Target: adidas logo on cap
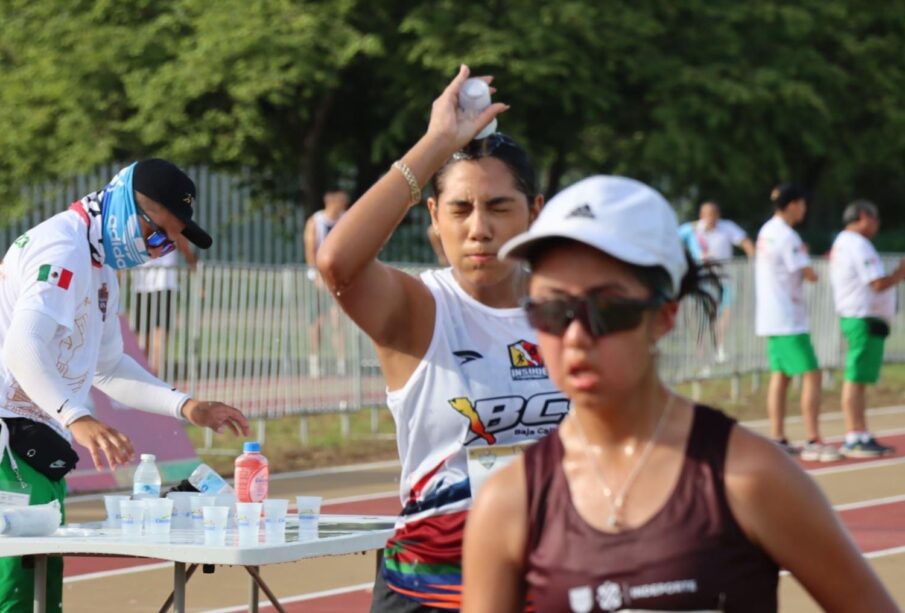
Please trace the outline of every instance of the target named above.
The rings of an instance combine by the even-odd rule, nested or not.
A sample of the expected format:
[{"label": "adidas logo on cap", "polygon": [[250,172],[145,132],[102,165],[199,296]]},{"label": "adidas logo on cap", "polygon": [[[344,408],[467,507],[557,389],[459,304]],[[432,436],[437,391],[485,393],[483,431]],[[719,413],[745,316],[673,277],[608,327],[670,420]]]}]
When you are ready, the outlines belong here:
[{"label": "adidas logo on cap", "polygon": [[596,217],[593,213],[591,209],[589,204],[585,203],[585,204],[579,206],[574,209],[565,217],[566,219],[579,217],[578,218],[596,219]]}]

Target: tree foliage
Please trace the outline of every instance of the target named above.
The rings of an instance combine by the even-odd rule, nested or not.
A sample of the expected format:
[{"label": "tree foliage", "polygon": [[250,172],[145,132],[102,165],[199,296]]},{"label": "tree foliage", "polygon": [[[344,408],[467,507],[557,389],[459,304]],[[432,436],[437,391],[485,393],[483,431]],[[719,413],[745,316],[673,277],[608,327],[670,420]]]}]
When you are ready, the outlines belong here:
[{"label": "tree foliage", "polygon": [[710,197],[722,202],[725,213],[753,226],[767,216],[767,196],[773,183],[787,178],[801,181],[816,194],[811,231],[836,229],[840,208],[855,195],[877,200],[887,221],[905,222],[897,203],[905,199],[905,4],[858,0],[806,0],[741,3],[725,0],[613,0],[518,0],[403,2],[396,0],[187,0],[118,2],[114,0],[0,0],[0,190],[10,208],[21,185],[85,170],[101,162],[153,155],[243,172],[265,202],[296,202],[314,209],[325,186],[339,182],[361,192],[424,131],[430,103],[463,61],[478,74],[495,74],[500,99],[512,104],[500,127],[525,142],[538,162],[548,193],[588,172],[622,173],[651,182],[682,207]]}]

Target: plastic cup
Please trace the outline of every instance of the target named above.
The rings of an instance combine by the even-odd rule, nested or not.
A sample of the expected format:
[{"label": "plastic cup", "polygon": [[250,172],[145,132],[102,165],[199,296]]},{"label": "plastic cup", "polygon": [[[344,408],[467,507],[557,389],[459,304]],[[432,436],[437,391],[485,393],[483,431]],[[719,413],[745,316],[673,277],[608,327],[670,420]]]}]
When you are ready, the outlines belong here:
[{"label": "plastic cup", "polygon": [[142,534],[144,510],[145,508],[144,501],[140,500],[125,499],[120,501],[121,527],[123,536],[134,537],[140,537]]},{"label": "plastic cup", "polygon": [[265,533],[269,535],[284,534],[286,526],[286,517],[288,509],[289,500],[285,499],[266,499],[263,503],[263,508],[265,529]]},{"label": "plastic cup", "polygon": [[192,521],[192,530],[203,531],[203,517],[202,508],[205,506],[215,506],[217,497],[197,494],[193,494],[190,498],[190,505]]},{"label": "plastic cup", "polygon": [[237,503],[236,508],[236,520],[240,545],[251,544],[257,544],[260,525],[260,520],[262,507],[262,503]]},{"label": "plastic cup", "polygon": [[104,502],[107,515],[106,522],[106,526],[110,528],[121,528],[121,513],[120,504],[122,500],[130,500],[129,496],[123,495],[104,495]]},{"label": "plastic cup", "polygon": [[144,500],[146,517],[147,535],[152,536],[166,536],[171,530],[174,505],[174,500],[167,498],[152,498]]},{"label": "plastic cup", "polygon": [[235,527],[235,509],[237,501],[236,493],[232,493],[220,494],[215,497],[216,499],[215,506],[222,506],[228,508],[229,511],[228,516],[228,527]]},{"label": "plastic cup", "polygon": [[322,500],[321,496],[300,496],[296,497],[299,522],[299,533],[308,532],[312,532],[316,533],[318,528],[318,522]]},{"label": "plastic cup", "polygon": [[172,529],[192,529],[192,517],[191,500],[195,493],[193,492],[170,492],[165,498],[173,500]]},{"label": "plastic cup", "polygon": [[230,508],[222,506],[202,506],[204,533],[204,541],[205,545],[216,546],[221,546],[225,545],[226,539],[227,525]]}]

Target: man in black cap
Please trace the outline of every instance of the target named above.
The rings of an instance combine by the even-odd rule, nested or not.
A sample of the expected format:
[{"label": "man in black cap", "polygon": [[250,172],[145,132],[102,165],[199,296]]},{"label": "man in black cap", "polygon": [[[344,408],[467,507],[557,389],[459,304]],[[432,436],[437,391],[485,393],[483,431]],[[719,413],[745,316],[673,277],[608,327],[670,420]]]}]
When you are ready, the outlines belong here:
[{"label": "man in black cap", "polygon": [[[30,485],[30,505],[58,501],[62,506],[65,495],[64,475],[74,468],[77,456],[69,444],[73,439],[88,449],[96,467],[101,470],[105,459],[111,469],[129,462],[135,454],[129,437],[92,416],[88,400],[92,385],[127,407],[165,414],[219,431],[228,428],[238,435],[248,433],[248,422],[239,410],[219,402],[197,400],[154,377],[124,352],[117,311],[120,298],[116,270],[133,267],[171,251],[180,234],[202,249],[211,246],[211,237],[192,220],[195,186],[189,177],[169,161],[153,159],[132,164],[121,171],[106,187],[72,204],[68,210],[43,222],[18,238],[0,263],[0,443],[10,441],[0,449],[0,481]],[[0,558],[0,611],[30,609],[34,573],[15,558]],[[48,567],[48,608],[55,611],[62,601],[62,558],[51,558]]]}]

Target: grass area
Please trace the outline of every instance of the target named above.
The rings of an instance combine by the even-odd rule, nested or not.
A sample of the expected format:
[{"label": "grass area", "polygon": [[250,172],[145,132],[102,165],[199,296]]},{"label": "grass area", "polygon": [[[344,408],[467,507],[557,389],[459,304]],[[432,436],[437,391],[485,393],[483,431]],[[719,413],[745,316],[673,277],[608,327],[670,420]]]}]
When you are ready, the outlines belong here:
[{"label": "grass area", "polygon": [[[265,435],[263,449],[273,472],[278,472],[382,460],[392,460],[398,458],[394,435],[395,429],[392,417],[385,407],[377,408],[377,432],[372,433],[372,409],[347,414],[349,436],[343,436],[343,415],[327,414],[282,417],[263,421]],[[705,380],[698,384],[699,402],[720,408],[739,420],[766,418],[766,396],[769,374],[740,376],[738,401],[732,402],[732,379]],[[204,450],[204,432],[200,428],[188,426],[189,436],[203,460],[224,475],[232,476],[234,458],[240,454],[243,440],[230,435],[214,435],[211,451]],[[905,403],[905,364],[885,365],[879,384],[869,389],[868,406],[885,406]],[[822,411],[840,411],[841,372],[833,370],[831,383],[825,380]],[[788,404],[788,415],[799,414],[799,389],[791,386]],[[678,385],[677,391],[684,396],[693,397],[696,386],[689,384]],[[307,425],[308,443],[303,445],[300,438],[300,425],[303,419]],[[256,440],[259,422],[253,422],[250,440]],[[759,376],[759,386],[752,385]]]},{"label": "grass area", "polygon": [[[748,420],[766,418],[766,397],[769,380],[769,373],[762,373],[758,375],[745,375],[740,377],[740,393],[737,402],[732,401],[732,379],[717,379],[699,382],[699,402],[720,408],[728,414],[740,420]],[[905,403],[905,364],[890,364],[883,367],[878,385],[868,388],[868,406],[878,407]],[[832,412],[841,410],[840,399],[842,380],[842,371],[830,370],[831,378],[824,377],[821,411]],[[799,402],[800,390],[794,385],[790,387],[787,409],[789,415],[800,414]],[[693,397],[694,384],[688,383],[677,386],[677,391],[686,397]],[[753,379],[759,378],[759,385],[755,387]]]},{"label": "grass area", "polygon": [[[263,423],[264,431],[262,451],[268,459],[272,472],[279,472],[354,463],[394,459],[398,457],[395,439],[395,426],[391,415],[385,407],[377,408],[377,431],[372,433],[372,409],[344,414],[348,419],[348,436],[343,435],[343,414],[317,414],[305,416],[290,416],[251,422],[252,431],[248,439],[238,438],[231,434],[214,435],[210,452],[204,449],[204,429],[192,426],[187,427],[189,437],[202,459],[222,475],[232,475],[234,458],[240,454],[244,440],[258,440],[258,427]],[[303,421],[307,428],[308,444],[302,444],[300,432]]]}]

